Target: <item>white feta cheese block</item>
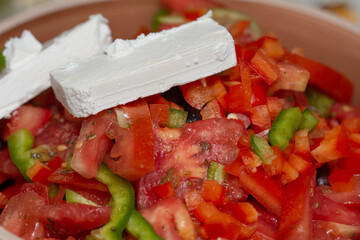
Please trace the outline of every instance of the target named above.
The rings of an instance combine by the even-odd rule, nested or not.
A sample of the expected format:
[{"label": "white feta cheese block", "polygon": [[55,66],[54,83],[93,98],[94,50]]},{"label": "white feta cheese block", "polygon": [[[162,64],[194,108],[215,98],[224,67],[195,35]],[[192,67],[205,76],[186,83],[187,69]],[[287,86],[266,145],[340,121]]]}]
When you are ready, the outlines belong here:
[{"label": "white feta cheese block", "polygon": [[[6,65],[11,67],[0,77],[0,118],[9,117],[11,112],[43,91],[51,86],[50,77],[49,72],[62,66],[70,62],[75,62],[82,61],[94,55],[104,52],[105,48],[112,42],[111,32],[106,19],[100,15],[93,15],[85,22],[74,27],[74,28],[63,33],[51,41],[44,44],[41,51],[36,52],[37,47],[34,46],[36,41],[24,33],[21,39],[16,39],[17,43],[11,42],[15,39],[11,39],[5,46],[10,48],[5,50],[6,54]],[[18,64],[15,62],[21,60],[21,55],[26,56],[25,60]],[[27,49],[30,51],[15,49],[19,47]]]},{"label": "white feta cheese block", "polygon": [[71,114],[77,117],[86,117],[108,108],[127,103],[140,98],[163,92],[174,86],[188,83],[220,72],[236,65],[237,62],[233,38],[226,29],[211,18],[211,12],[197,20],[177,27],[157,33],[152,33],[146,36],[140,35],[134,40],[127,40],[117,39],[109,46],[104,54],[98,55],[78,64],[71,64],[51,72],[51,83],[57,98]]},{"label": "white feta cheese block", "polygon": [[30,31],[24,30],[20,38],[12,38],[6,42],[5,47],[3,54],[5,58],[6,64],[5,72],[13,71],[19,68],[23,65],[28,61],[35,57],[40,53],[42,49],[42,45],[33,35]]}]

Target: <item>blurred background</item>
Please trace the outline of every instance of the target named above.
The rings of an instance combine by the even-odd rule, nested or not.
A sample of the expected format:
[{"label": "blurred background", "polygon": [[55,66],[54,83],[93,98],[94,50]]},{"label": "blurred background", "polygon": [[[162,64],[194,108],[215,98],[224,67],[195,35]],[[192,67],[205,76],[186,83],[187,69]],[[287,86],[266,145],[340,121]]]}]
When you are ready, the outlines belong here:
[{"label": "blurred background", "polygon": [[[335,14],[350,21],[360,25],[360,0],[281,0],[284,1],[289,1],[298,2],[304,4],[310,5],[316,8],[324,9],[324,10]],[[60,0],[0,0],[0,20],[20,12],[31,8],[35,6],[43,3],[47,3],[55,1],[62,1]]]}]

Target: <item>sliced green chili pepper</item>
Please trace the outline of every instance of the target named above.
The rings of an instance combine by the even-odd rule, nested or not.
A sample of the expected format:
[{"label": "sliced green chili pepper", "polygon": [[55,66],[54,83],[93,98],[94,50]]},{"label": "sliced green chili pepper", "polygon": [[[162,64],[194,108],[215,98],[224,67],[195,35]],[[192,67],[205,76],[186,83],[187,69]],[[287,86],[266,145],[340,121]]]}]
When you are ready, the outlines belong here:
[{"label": "sliced green chili pepper", "polygon": [[169,115],[167,127],[172,128],[179,128],[185,124],[186,123],[188,112],[179,110],[171,108],[169,110]]},{"label": "sliced green chili pepper", "polygon": [[273,150],[270,146],[267,140],[264,138],[251,134],[250,137],[251,146],[251,150],[262,160],[264,164],[271,164],[274,158],[275,160],[276,156],[273,151]]},{"label": "sliced green chili pepper", "polygon": [[31,182],[30,178],[26,175],[26,171],[33,166],[36,161],[32,156],[31,150],[34,144],[34,138],[32,134],[29,130],[25,129],[20,129],[8,137],[8,146],[9,152],[11,159],[17,167],[23,176],[27,181]]},{"label": "sliced green chili pepper", "polygon": [[275,146],[279,146],[280,149],[283,150],[289,145],[289,141],[292,139],[293,135],[300,125],[302,121],[302,114],[300,108],[294,107],[295,108],[283,109],[274,121],[270,130],[268,134],[269,140],[271,145]]},{"label": "sliced green chili pepper", "polygon": [[65,193],[66,198],[66,202],[69,203],[79,203],[94,206],[99,206],[96,203],[84,197],[76,192],[72,191],[73,190],[66,189],[66,195]]},{"label": "sliced green chili pepper", "polygon": [[134,191],[130,183],[116,174],[112,173],[110,169],[104,164],[102,164],[99,169],[96,179],[103,183],[107,185],[112,196],[112,210],[109,222],[102,227],[96,230],[93,230],[91,233],[92,238],[99,240],[115,240],[122,239],[122,234],[126,224],[127,223],[134,208]]},{"label": "sliced green chili pepper", "polygon": [[126,230],[134,237],[139,240],[158,240],[162,239],[162,238],[158,236],[152,227],[149,223],[138,211],[134,209],[131,214],[130,218],[126,225]]},{"label": "sliced green chili pepper", "polygon": [[301,123],[299,127],[299,129],[303,130],[304,129],[308,129],[310,133],[316,126],[318,124],[319,120],[311,111],[311,110],[307,108],[302,113],[303,117],[303,121]]},{"label": "sliced green chili pepper", "polygon": [[48,193],[49,199],[56,197],[58,195],[58,191],[59,187],[58,184],[54,183],[50,183]]},{"label": "sliced green chili pepper", "polygon": [[305,92],[309,103],[309,109],[319,114],[320,117],[324,117],[325,118],[330,116],[330,110],[332,106],[335,102],[334,100],[325,94],[313,88],[307,88]]},{"label": "sliced green chili pepper", "polygon": [[209,179],[214,180],[221,184],[225,181],[227,175],[226,172],[223,171],[224,165],[221,164],[213,161],[211,161],[208,168],[207,177]]}]

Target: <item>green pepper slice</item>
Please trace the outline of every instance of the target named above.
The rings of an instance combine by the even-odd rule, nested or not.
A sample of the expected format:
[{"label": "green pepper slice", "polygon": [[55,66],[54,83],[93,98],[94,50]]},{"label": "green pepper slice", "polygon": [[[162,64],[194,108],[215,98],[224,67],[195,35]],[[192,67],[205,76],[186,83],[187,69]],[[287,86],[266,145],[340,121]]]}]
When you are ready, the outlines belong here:
[{"label": "green pepper slice", "polygon": [[269,131],[268,135],[271,146],[279,146],[280,149],[283,150],[287,147],[295,132],[299,127],[302,121],[303,116],[301,110],[297,107],[291,108],[282,110],[274,121],[270,130]]},{"label": "green pepper slice", "polygon": [[250,136],[251,150],[261,159],[264,164],[271,164],[274,158],[275,160],[276,156],[273,151],[273,150],[270,146],[267,140],[264,138],[251,134]]},{"label": "green pepper slice", "polygon": [[225,181],[227,175],[226,172],[223,171],[224,165],[221,164],[213,161],[211,161],[208,168],[207,177],[209,179],[214,180],[221,184]]},{"label": "green pepper slice", "polygon": [[167,127],[172,128],[179,128],[183,126],[186,122],[188,113],[185,111],[175,109],[171,108],[169,110],[169,115]]},{"label": "green pepper slice", "polygon": [[158,236],[152,227],[149,223],[138,211],[134,209],[131,214],[130,218],[126,225],[126,231],[128,232],[134,237],[139,240],[158,240],[162,239],[162,238]]},{"label": "green pepper slice", "polygon": [[332,98],[323,93],[316,89],[312,88],[307,88],[305,92],[309,103],[309,109],[319,114],[320,117],[322,117],[326,118],[330,116],[330,110],[333,105],[336,102]]},{"label": "green pepper slice", "polygon": [[17,167],[22,175],[27,181],[31,182],[30,178],[26,175],[26,171],[33,166],[36,161],[31,155],[31,150],[34,144],[34,138],[32,134],[29,130],[25,129],[20,129],[8,137],[8,148],[11,159]]},{"label": "green pepper slice", "polygon": [[302,129],[307,129],[309,132],[313,130],[317,125],[319,121],[319,119],[312,113],[310,109],[306,108],[302,113],[303,117],[303,120],[299,127],[299,129],[304,130]]},{"label": "green pepper slice", "polygon": [[130,183],[121,177],[115,174],[103,163],[99,168],[98,174],[96,179],[103,183],[107,185],[112,196],[112,210],[109,222],[100,228],[92,231],[90,236],[94,239],[99,240],[115,240],[122,239],[122,235],[126,224],[130,218],[134,205],[135,198],[134,191]]}]

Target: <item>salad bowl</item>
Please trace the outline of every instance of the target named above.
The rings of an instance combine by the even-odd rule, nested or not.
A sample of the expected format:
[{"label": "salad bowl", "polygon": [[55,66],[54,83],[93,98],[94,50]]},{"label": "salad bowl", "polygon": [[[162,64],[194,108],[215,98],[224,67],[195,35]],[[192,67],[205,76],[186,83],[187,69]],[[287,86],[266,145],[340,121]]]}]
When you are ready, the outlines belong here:
[{"label": "salad bowl", "polygon": [[[272,32],[279,38],[283,46],[290,50],[296,47],[302,48],[306,56],[313,59],[326,64],[348,77],[354,83],[355,89],[353,104],[360,104],[360,55],[358,51],[360,47],[360,28],[333,15],[306,6],[279,0],[219,0],[218,3],[224,7],[241,11],[251,15],[258,23],[264,33]],[[75,1],[67,0],[65,1],[54,1],[37,7],[8,18],[0,22],[0,46],[3,46],[8,39],[15,36],[19,36],[24,29],[30,30],[39,41],[44,42],[55,37],[64,31],[84,21],[92,14],[100,13],[109,20],[109,24],[114,39],[118,38],[129,39],[136,37],[142,28],[151,29],[153,18],[160,7],[160,0],[123,0],[119,1],[101,0],[87,0]],[[0,239],[7,239],[14,240],[19,239],[0,227]]]}]

